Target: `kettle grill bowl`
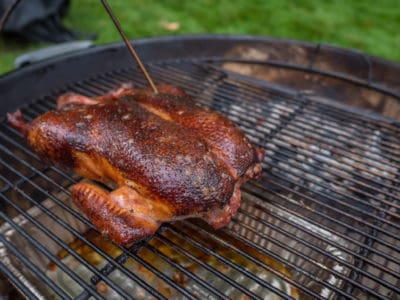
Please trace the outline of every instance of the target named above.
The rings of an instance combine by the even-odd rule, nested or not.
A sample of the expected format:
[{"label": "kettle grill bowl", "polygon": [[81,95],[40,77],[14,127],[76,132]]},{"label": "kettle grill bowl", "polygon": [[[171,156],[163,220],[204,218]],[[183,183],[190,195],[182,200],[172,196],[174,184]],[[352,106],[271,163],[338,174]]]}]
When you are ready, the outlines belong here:
[{"label": "kettle grill bowl", "polygon": [[[396,297],[400,292],[400,224],[399,219],[400,197],[400,148],[398,143],[400,135],[400,69],[398,65],[359,53],[327,46],[256,37],[218,36],[194,36],[140,40],[135,43],[154,80],[183,87],[197,103],[223,113],[241,128],[252,142],[265,149],[264,172],[261,181],[247,183],[242,187],[243,200],[239,211],[227,228],[216,232],[200,221],[190,220],[163,225],[155,236],[128,249],[102,241],[92,225],[70,202],[69,188],[82,178],[53,167],[43,166],[23,142],[22,136],[3,120],[0,124],[0,225],[0,269],[24,295],[42,298],[57,297],[97,298],[101,297],[180,298],[235,298],[242,294],[252,298],[335,298],[344,297],[362,299]],[[124,82],[131,81],[140,88],[146,84],[137,69],[126,65],[130,58],[121,44],[114,44],[55,59],[0,77],[0,87],[2,91],[1,114],[20,108],[29,120],[55,107],[55,98],[65,92],[76,92],[91,96],[100,95]]]}]

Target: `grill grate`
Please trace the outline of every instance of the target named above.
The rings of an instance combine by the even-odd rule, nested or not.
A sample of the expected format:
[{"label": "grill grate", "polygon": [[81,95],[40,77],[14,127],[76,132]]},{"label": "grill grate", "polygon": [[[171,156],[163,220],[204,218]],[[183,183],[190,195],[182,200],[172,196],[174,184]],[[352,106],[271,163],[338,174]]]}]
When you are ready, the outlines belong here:
[{"label": "grill grate", "polygon": [[[3,221],[0,238],[0,269],[26,296],[44,298],[51,296],[82,299],[107,297],[168,298],[237,298],[240,294],[252,298],[348,298],[357,299],[394,297],[400,294],[400,212],[400,162],[400,125],[336,105],[332,105],[314,96],[295,92],[225,71],[218,65],[205,60],[171,60],[148,65],[155,81],[182,86],[200,104],[221,112],[241,127],[253,142],[266,150],[263,178],[258,182],[251,182],[243,186],[243,203],[227,229],[214,231],[199,220],[189,220],[163,225],[155,236],[128,249],[110,244],[101,239],[94,228],[69,201],[69,188],[81,178],[53,167],[43,166],[25,145],[20,134],[3,121],[0,125],[0,216]],[[142,87],[146,83],[135,69],[120,69],[75,83],[40,98],[20,110],[30,120],[54,107],[56,96],[68,90],[91,96],[102,94],[123,82],[132,81]]]}]

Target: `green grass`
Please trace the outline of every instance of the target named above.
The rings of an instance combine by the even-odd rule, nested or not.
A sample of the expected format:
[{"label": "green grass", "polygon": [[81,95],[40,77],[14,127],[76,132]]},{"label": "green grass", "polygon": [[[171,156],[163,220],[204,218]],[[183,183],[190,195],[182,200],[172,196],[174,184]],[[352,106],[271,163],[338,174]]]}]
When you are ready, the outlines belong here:
[{"label": "green grass", "polygon": [[[167,0],[162,1],[148,0],[123,1],[119,0],[108,0],[114,11],[119,18],[128,36],[134,38],[167,35],[198,33],[213,33],[250,34],[294,39],[315,42],[321,42],[345,47],[358,49],[364,52],[391,60],[400,61],[400,0],[366,0],[362,1],[352,0],[302,0],[294,1],[272,0],[195,0],[189,1]],[[66,26],[86,32],[98,32],[98,38],[96,42],[100,44],[121,40],[103,8],[99,0],[73,0],[70,10],[65,20]],[[0,74],[12,69],[14,60],[17,55],[44,45],[35,45],[0,39]],[[181,28],[172,32],[165,29],[159,24],[163,21],[179,22]]]}]

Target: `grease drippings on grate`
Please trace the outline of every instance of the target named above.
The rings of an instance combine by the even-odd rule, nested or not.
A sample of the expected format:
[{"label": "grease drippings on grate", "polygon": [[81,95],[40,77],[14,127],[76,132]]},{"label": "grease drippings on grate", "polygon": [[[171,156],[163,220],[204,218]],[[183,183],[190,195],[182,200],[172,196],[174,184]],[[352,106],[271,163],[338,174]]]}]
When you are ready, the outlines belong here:
[{"label": "grease drippings on grate", "polygon": [[[208,282],[214,289],[224,292],[225,296],[236,299],[241,297],[242,293],[222,279],[214,278],[212,273],[208,271],[206,267],[211,267],[233,281],[251,291],[256,295],[264,299],[280,299],[277,295],[267,290],[231,267],[221,262],[218,257],[224,257],[234,264],[243,268],[261,280],[269,282],[284,293],[298,299],[298,293],[296,289],[283,280],[228,248],[189,227],[176,223],[151,240],[146,246],[139,250],[138,256],[149,263],[155,268],[173,280],[177,284],[185,288],[196,297],[203,299],[219,299],[210,295],[208,290],[189,277],[194,276]],[[181,295],[174,289],[137,261],[133,259],[127,259],[124,263],[127,269],[137,273],[141,279],[147,282],[166,298],[180,299]],[[237,240],[221,232],[217,234],[218,238],[230,243],[234,246],[291,279],[290,272],[280,263]],[[137,299],[153,299],[153,296],[116,269],[110,274],[110,278],[129,293],[133,297]],[[76,283],[53,263],[50,263],[46,272],[48,276],[61,286],[73,297],[79,296],[80,285]],[[95,251],[86,244],[80,240],[75,240],[68,245],[93,266],[100,269],[106,265],[106,261]],[[119,249],[92,230],[88,230],[82,235],[114,259],[123,253]],[[62,249],[57,253],[57,258],[86,280],[90,280],[90,271]],[[100,295],[110,299],[117,299],[119,294],[101,280],[96,286]],[[182,233],[189,236],[208,249],[212,250],[216,255],[211,255],[182,237]],[[167,263],[167,260],[172,260],[182,269],[189,271],[192,276],[188,276],[177,268]]]}]

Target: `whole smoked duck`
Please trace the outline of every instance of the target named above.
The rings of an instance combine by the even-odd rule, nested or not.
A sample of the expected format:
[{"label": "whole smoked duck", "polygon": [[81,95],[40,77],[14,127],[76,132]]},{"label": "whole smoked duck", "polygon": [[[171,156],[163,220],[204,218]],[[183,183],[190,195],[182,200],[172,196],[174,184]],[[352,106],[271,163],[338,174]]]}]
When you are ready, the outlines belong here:
[{"label": "whole smoked duck", "polygon": [[236,212],[240,204],[240,186],[247,180],[258,177],[261,173],[261,162],[264,156],[263,150],[252,145],[242,132],[226,118],[216,112],[197,106],[181,88],[159,84],[157,95],[149,89],[134,89],[123,87],[101,97],[93,98],[71,93],[59,96],[57,109],[46,113],[26,124],[20,111],[8,115],[8,121],[23,133],[28,144],[44,162],[73,170],[83,177],[106,184],[116,184],[118,188],[110,192],[95,184],[83,181],[72,187],[72,199],[102,234],[118,244],[128,245],[153,234],[163,222],[195,217],[202,218],[216,229],[225,226]]}]

